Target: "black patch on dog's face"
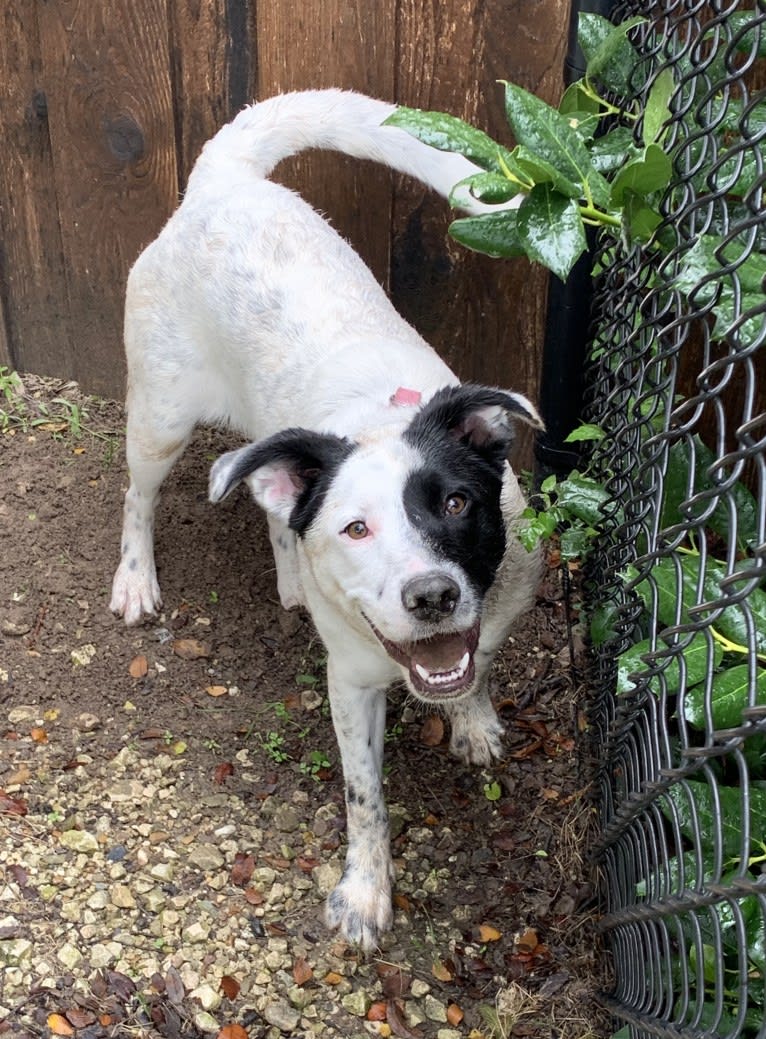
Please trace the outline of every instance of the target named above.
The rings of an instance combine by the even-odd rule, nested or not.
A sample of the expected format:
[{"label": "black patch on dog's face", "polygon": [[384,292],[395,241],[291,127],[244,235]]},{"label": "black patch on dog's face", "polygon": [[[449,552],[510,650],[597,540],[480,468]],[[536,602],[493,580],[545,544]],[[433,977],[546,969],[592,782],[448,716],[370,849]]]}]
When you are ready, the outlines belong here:
[{"label": "black patch on dog's face", "polygon": [[[506,545],[505,530],[500,504],[502,478],[497,469],[474,451],[461,443],[443,436],[437,441],[421,447],[424,464],[409,475],[404,487],[403,502],[409,520],[436,553],[458,565],[476,590],[483,595],[491,585],[504,554]],[[447,504],[456,494],[466,501],[460,514],[450,514]]]},{"label": "black patch on dog's face", "polygon": [[213,469],[223,467],[223,473],[218,481],[213,478],[214,489],[211,494],[213,500],[221,500],[241,481],[264,467],[281,470],[285,479],[291,481],[293,492],[288,524],[300,537],[305,535],[321,508],[328,489],[339,467],[357,446],[344,438],[299,428],[291,428],[223,456]]},{"label": "black patch on dog's face", "polygon": [[[503,474],[513,435],[513,421],[518,418],[531,423],[539,422],[533,409],[528,410],[519,397],[501,390],[467,384],[439,390],[413,420],[403,437],[421,453],[423,464],[410,474],[404,487],[404,506],[410,520],[437,553],[459,565],[476,589],[483,595],[492,583],[505,551],[506,543],[505,527],[500,502]],[[465,498],[465,506],[457,515],[451,512],[447,504],[453,494]]]}]

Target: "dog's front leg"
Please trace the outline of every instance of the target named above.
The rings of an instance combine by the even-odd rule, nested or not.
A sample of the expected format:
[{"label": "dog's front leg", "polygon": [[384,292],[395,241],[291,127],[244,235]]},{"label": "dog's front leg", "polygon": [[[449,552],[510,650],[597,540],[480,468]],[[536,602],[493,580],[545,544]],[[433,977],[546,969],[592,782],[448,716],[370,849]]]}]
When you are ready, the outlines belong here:
[{"label": "dog's front leg", "polygon": [[367,950],[376,949],[380,935],[390,929],[392,921],[391,887],[392,869],[388,821],[382,786],[382,767],[385,720],[385,689],[363,688],[339,676],[331,656],[328,662],[331,710],[343,766],[347,815],[348,847],[344,871],[340,882],[328,898],[326,916],[329,927],[338,929],[343,936]]},{"label": "dog's front leg", "polygon": [[489,696],[487,678],[486,674],[475,693],[450,705],[446,709],[451,725],[450,752],[465,763],[487,766],[494,760],[503,757],[502,739],[504,730]]}]

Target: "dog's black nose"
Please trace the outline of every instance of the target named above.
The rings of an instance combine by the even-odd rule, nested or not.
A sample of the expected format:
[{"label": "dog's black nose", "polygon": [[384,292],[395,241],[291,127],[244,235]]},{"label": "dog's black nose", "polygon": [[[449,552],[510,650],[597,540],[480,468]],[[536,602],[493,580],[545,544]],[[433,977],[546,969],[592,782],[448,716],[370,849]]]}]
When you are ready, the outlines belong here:
[{"label": "dog's black nose", "polygon": [[460,588],[448,575],[441,573],[432,573],[412,579],[402,588],[402,599],[405,609],[415,615],[419,620],[430,621],[437,621],[454,612],[460,598]]}]

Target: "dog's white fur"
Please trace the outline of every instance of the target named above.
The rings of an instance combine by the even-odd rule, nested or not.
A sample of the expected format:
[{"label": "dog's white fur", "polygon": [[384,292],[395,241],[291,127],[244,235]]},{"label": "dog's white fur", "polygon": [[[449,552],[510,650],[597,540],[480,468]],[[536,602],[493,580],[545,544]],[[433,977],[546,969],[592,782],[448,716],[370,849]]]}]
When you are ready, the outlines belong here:
[{"label": "dog's white fur", "polygon": [[[207,144],[191,175],[184,202],[131,270],[127,288],[125,338],[129,371],[127,457],[132,481],[125,500],[122,558],[114,579],[111,608],[132,625],[161,604],[153,554],[153,515],[161,483],[199,423],[226,423],[256,441],[296,425],[349,438],[360,445],[339,471],[316,524],[299,540],[286,525],[297,494],[289,474],[274,464],[247,477],[255,497],[267,510],[283,605],[306,604],[327,647],[330,699],[347,789],[349,847],[345,875],[328,902],[328,923],[369,949],[391,923],[391,862],[382,789],[382,760],[386,689],[403,671],[382,648],[369,624],[393,642],[409,642],[429,633],[401,606],[404,576],[446,569],[462,589],[453,624],[465,629],[481,617],[481,638],[476,653],[476,680],[468,694],[443,703],[452,723],[451,748],[464,760],[485,764],[500,753],[500,727],[487,694],[487,670],[514,617],[530,604],[537,570],[536,556],[523,551],[512,531],[524,504],[515,477],[506,465],[502,501],[508,536],[505,557],[484,602],[473,595],[456,567],[439,559],[402,512],[399,490],[416,460],[413,447],[400,439],[416,407],[391,403],[399,387],[413,387],[426,402],[439,388],[458,384],[456,376],[395,310],[355,252],[300,197],[265,178],[281,159],[304,148],[322,147],[377,161],[414,176],[446,196],[455,183],[478,170],[467,159],[428,148],[403,131],[381,125],[395,106],[342,91],[315,91],[277,97],[246,109]],[[210,497],[221,498],[239,452],[232,452],[213,466]],[[376,535],[358,542],[338,534],[362,516]],[[539,419],[528,401],[517,396],[522,419],[539,426]],[[490,426],[508,419],[489,410],[481,419]]]}]

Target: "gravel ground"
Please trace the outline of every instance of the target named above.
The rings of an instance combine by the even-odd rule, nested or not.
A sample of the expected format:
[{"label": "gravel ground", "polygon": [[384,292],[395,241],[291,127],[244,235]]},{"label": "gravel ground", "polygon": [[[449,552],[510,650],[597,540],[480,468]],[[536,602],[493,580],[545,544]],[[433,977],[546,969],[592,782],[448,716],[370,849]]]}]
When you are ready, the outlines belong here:
[{"label": "gravel ground", "polygon": [[263,521],[244,496],[215,511],[206,503],[204,489],[209,460],[232,443],[220,434],[203,433],[169,483],[158,525],[167,613],[152,623],[129,631],[107,614],[108,587],[116,555],[125,472],[121,461],[122,413],[118,405],[83,398],[75,387],[29,378],[12,408],[0,413],[0,539],[4,552],[4,579],[0,594],[0,1035],[20,1039],[57,1034],[83,1039],[154,1037],[404,1036],[408,1039],[505,1039],[509,1036],[583,1038],[610,1034],[596,999],[605,972],[594,930],[594,880],[583,858],[593,815],[581,686],[576,668],[582,651],[572,627],[578,615],[554,566],[541,585],[537,606],[514,634],[493,675],[492,692],[509,730],[507,760],[484,772],[451,760],[441,719],[420,715],[401,695],[392,695],[388,720],[388,793],[396,868],[394,929],[377,955],[366,959],[324,929],[321,904],[341,873],[345,842],[341,776],[325,699],[321,654],[307,618],[278,610]]}]

